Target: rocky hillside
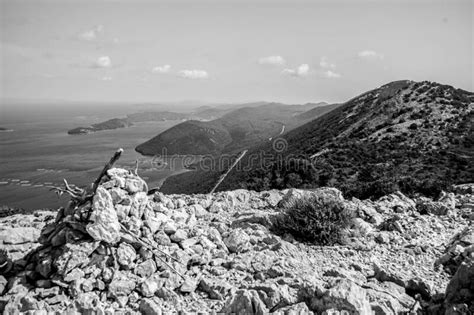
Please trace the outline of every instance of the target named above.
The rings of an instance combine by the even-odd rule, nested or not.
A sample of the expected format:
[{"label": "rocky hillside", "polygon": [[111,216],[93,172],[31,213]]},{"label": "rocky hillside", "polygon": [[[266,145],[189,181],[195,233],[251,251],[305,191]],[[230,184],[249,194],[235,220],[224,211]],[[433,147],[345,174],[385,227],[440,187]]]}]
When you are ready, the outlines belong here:
[{"label": "rocky hillside", "polygon": [[[360,95],[332,111],[265,144],[253,147],[221,185],[219,189],[224,190],[242,188],[258,190],[331,186],[339,188],[347,195],[362,198],[375,198],[397,190],[410,194],[417,192],[435,196],[452,184],[474,181],[474,127],[474,93],[431,82],[396,81]],[[179,192],[191,193],[208,192],[224,169],[215,169],[211,172],[198,171],[178,175],[170,178],[164,183],[163,190],[170,193]]]},{"label": "rocky hillside", "polygon": [[192,154],[199,155],[206,154],[217,155],[225,153],[231,153],[254,146],[256,143],[267,142],[273,138],[310,120],[336,108],[338,104],[329,105],[325,103],[298,105],[288,105],[277,103],[264,103],[260,105],[237,108],[214,120],[205,122],[189,121],[179,124],[163,132],[146,142],[137,146],[136,151],[145,155],[161,154],[165,151],[169,154]]},{"label": "rocky hillside", "polygon": [[[338,189],[252,191],[238,190],[207,195],[166,195],[159,193],[148,194],[147,184],[132,172],[117,168],[109,170],[91,198],[76,197],[59,213],[39,211],[31,215],[15,215],[0,219],[0,310],[5,314],[32,313],[128,313],[157,314],[183,312],[187,313],[290,314],[383,314],[417,313],[436,314],[466,314],[474,310],[474,272],[473,185],[457,186],[454,194],[448,194],[436,202],[427,198],[411,199],[398,192],[373,201],[344,198]],[[345,242],[334,246],[317,246],[299,241],[291,234],[283,234],[275,230],[275,223],[284,215],[289,204],[306,196],[314,196],[340,203],[351,216],[350,224],[344,230]]]}]

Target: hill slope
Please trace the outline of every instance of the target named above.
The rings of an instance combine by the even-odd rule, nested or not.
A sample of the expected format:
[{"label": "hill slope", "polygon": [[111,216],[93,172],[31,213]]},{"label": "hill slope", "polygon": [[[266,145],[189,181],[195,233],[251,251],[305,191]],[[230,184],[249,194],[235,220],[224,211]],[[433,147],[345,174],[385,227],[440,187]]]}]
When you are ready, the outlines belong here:
[{"label": "hill slope", "polygon": [[[145,155],[161,154],[165,151],[169,154],[208,154],[233,153],[274,137],[307,121],[316,115],[334,108],[338,105],[329,105],[325,103],[298,105],[287,105],[276,103],[258,103],[257,106],[244,107],[235,109],[212,121],[204,122],[186,121],[167,130],[146,142],[137,146],[136,151]],[[321,106],[325,109],[320,112],[312,112],[305,116],[298,116]]]},{"label": "hill slope", "polygon": [[[286,150],[276,152],[270,143],[254,147],[242,160],[238,168],[232,171],[220,186],[220,190],[243,188],[261,190],[276,188],[334,186],[343,190],[346,194],[362,198],[376,197],[397,189],[408,193],[421,192],[427,194],[435,194],[452,183],[474,181],[474,169],[470,161],[474,160],[473,145],[474,94],[450,86],[427,82],[397,81],[360,95],[325,115],[287,133],[282,138]],[[217,168],[212,172],[197,171],[169,178],[161,188],[167,192],[207,192],[224,169]]]}]

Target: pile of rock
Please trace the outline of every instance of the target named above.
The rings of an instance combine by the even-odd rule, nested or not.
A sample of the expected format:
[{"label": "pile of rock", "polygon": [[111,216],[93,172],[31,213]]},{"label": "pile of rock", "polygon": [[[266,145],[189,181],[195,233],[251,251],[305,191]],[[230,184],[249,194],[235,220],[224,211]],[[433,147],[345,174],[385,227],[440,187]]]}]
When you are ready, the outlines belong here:
[{"label": "pile of rock", "polygon": [[[440,247],[456,248],[455,252],[462,252],[458,259],[450,248],[449,260],[456,263],[456,270],[463,275],[471,272],[469,262],[460,263],[472,255],[472,227],[468,237],[464,231],[453,241],[451,236],[469,227],[469,219],[461,215],[459,203],[474,202],[474,196],[467,194],[453,196],[455,203],[447,215],[431,212],[421,215],[416,202],[398,192],[375,201],[353,199],[346,201],[336,188],[324,188],[311,191],[297,190],[254,192],[242,190],[205,195],[164,195],[160,192],[149,195],[146,183],[131,171],[115,168],[109,170],[91,199],[80,202],[74,200],[54,217],[51,212],[37,212],[33,215],[11,216],[0,220],[0,243],[13,260],[0,277],[0,307],[7,315],[22,312],[122,312],[150,314],[181,311],[196,312],[304,314],[311,313],[335,314],[344,311],[360,314],[393,314],[412,311],[442,303],[458,289],[468,293],[470,283],[451,284],[445,296],[444,290],[452,275],[439,268],[433,268],[434,263],[441,255]],[[324,195],[341,201],[354,215],[352,226],[347,231],[348,243],[340,246],[321,247],[300,243],[290,235],[278,235],[272,232],[272,224],[283,208],[295,199],[308,194]],[[467,305],[467,300],[459,300],[456,305]]]}]

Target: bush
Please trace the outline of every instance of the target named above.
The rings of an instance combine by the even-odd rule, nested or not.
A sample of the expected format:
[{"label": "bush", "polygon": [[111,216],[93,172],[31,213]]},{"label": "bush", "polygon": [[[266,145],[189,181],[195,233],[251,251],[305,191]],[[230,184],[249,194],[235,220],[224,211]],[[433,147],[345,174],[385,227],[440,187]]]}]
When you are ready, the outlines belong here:
[{"label": "bush", "polygon": [[310,242],[321,245],[327,245],[342,244],[343,240],[343,230],[348,227],[351,217],[350,213],[345,207],[342,201],[331,198],[313,195],[296,199],[284,208],[284,213],[274,225],[274,231],[282,234],[289,233],[299,240]]}]

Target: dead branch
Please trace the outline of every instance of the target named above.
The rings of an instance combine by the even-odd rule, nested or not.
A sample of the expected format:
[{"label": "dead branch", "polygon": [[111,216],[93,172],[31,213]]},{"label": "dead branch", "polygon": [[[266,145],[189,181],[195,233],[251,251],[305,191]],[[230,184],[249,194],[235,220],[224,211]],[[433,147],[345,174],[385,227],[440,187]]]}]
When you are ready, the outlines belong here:
[{"label": "dead branch", "polygon": [[119,148],[115,153],[108,163],[106,164],[99,175],[95,181],[93,185],[91,194],[94,195],[102,179],[106,174],[108,170],[112,168],[115,163],[120,157],[123,152],[123,148]]},{"label": "dead branch", "polygon": [[226,173],[221,176],[216,184],[210,192],[210,194],[214,193],[215,191],[218,187],[223,181],[230,172],[237,164],[243,157],[247,152],[249,150],[244,150],[234,162],[231,166],[226,172]]}]

